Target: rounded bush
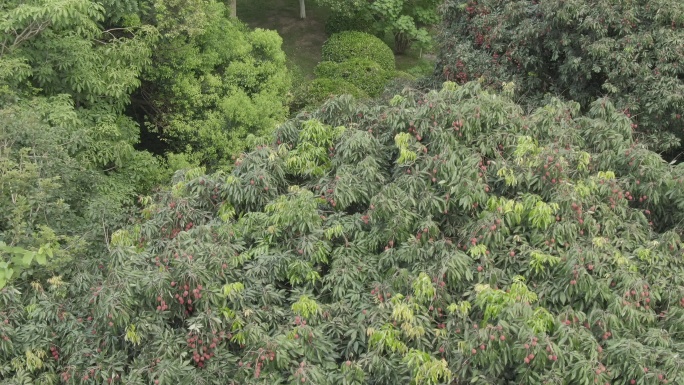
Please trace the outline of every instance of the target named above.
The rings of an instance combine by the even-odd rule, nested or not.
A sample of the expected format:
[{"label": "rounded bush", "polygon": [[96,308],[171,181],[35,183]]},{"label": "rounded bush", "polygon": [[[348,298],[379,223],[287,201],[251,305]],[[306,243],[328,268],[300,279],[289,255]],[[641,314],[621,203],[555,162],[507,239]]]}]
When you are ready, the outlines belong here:
[{"label": "rounded bush", "polygon": [[330,78],[322,77],[314,80],[302,87],[298,94],[295,95],[295,108],[300,109],[309,106],[315,106],[322,103],[332,96],[347,94],[351,95],[358,99],[367,98],[368,94],[357,86],[343,79],[337,78]]},{"label": "rounded bush", "polygon": [[392,79],[395,71],[387,71],[377,63],[368,59],[357,58],[338,63],[329,61],[320,63],[315,69],[316,76],[321,78],[338,79],[344,80],[354,85],[364,91],[370,96],[376,96],[381,93],[388,81]]},{"label": "rounded bush", "polygon": [[331,36],[324,44],[322,48],[322,56],[324,61],[341,62],[356,58],[368,59],[377,63],[385,70],[395,70],[395,60],[394,55],[390,47],[377,37],[363,32],[355,31],[346,31]]}]

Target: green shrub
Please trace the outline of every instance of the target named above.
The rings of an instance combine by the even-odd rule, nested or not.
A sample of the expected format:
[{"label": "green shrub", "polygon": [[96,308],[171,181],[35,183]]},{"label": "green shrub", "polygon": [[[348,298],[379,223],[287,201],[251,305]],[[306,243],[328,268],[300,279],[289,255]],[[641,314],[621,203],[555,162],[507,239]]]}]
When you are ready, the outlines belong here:
[{"label": "green shrub", "polygon": [[367,98],[368,94],[357,86],[341,78],[331,78],[323,77],[314,80],[301,87],[295,95],[293,105],[293,111],[301,109],[305,107],[318,105],[327,100],[330,96],[337,95],[348,94],[353,96],[358,99]]},{"label": "green shrub", "polygon": [[406,69],[406,72],[416,77],[416,78],[433,75],[432,74],[434,70],[435,66],[434,61],[423,59],[421,58],[415,65],[410,68]]},{"label": "green shrub", "polygon": [[372,20],[368,20],[367,14],[362,13],[351,15],[336,12],[332,12],[326,21],[325,28],[325,33],[329,36],[339,33],[349,31],[356,31],[370,33],[373,31]]},{"label": "green shrub", "polygon": [[381,93],[388,81],[392,79],[395,71],[386,71],[380,64],[368,59],[357,58],[338,63],[330,61],[320,63],[314,70],[317,77],[336,79],[342,79],[354,85],[364,91],[371,96],[376,96]]},{"label": "green shrub", "polygon": [[395,70],[395,59],[392,50],[383,41],[376,37],[366,33],[355,31],[346,31],[332,36],[325,42],[322,48],[322,56],[324,61],[341,62],[355,58],[361,58],[371,60],[377,63],[385,70]]},{"label": "green shrub", "polygon": [[416,78],[417,77],[412,74],[407,72],[401,71],[394,71],[394,78],[408,80],[415,80]]}]

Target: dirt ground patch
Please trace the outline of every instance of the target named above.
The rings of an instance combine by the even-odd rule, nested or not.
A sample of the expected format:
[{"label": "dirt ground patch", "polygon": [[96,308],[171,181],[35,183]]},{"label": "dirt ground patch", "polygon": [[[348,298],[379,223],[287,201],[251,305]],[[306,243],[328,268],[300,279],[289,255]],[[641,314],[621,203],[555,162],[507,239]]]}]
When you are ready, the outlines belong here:
[{"label": "dirt ground patch", "polygon": [[299,3],[295,0],[238,0],[237,8],[238,18],[246,23],[251,27],[277,30],[283,39],[283,49],[291,63],[297,66],[307,78],[313,78],[313,69],[321,61],[321,48],[327,37],[325,33],[325,24],[328,14],[327,10],[317,6],[313,1],[307,1],[307,19],[299,19]]}]

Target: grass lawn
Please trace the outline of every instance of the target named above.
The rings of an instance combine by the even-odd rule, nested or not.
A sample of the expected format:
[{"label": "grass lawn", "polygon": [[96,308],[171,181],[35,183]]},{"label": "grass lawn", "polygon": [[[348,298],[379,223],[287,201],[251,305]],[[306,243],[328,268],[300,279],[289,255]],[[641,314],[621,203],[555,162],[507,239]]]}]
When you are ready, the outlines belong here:
[{"label": "grass lawn", "polygon": [[[237,0],[237,14],[238,18],[253,28],[276,29],[283,39],[283,49],[289,59],[291,69],[305,78],[314,79],[313,69],[321,60],[321,48],[327,37],[325,33],[325,23],[328,16],[328,9],[317,5],[314,1],[307,1],[307,19],[299,19],[299,2],[295,0]],[[426,61],[425,57],[419,59],[420,51],[409,50],[405,55],[396,55],[397,70],[405,71]]]}]

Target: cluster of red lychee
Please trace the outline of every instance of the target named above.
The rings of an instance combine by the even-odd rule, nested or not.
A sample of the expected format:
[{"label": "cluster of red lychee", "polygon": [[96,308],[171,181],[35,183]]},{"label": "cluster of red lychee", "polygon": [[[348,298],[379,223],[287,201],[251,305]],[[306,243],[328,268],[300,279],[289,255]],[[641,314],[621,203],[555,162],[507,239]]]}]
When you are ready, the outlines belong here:
[{"label": "cluster of red lychee", "polygon": [[379,288],[377,287],[371,290],[371,295],[376,296],[379,302],[383,302],[386,300],[391,298],[392,294],[388,292],[384,292]]},{"label": "cluster of red lychee", "polygon": [[[445,278],[446,280],[446,274],[442,274],[442,277],[436,276],[432,278],[432,282],[441,288],[445,287],[446,285]],[[441,309],[439,311],[441,314]]]},{"label": "cluster of red lychee", "polygon": [[50,349],[51,354],[54,360],[57,361],[58,361],[60,356],[59,353],[58,349],[55,346],[51,346]]},{"label": "cluster of red lychee", "polygon": [[529,364],[533,361],[535,357],[534,353],[530,352],[530,349],[537,346],[538,344],[538,339],[537,337],[533,337],[531,343],[527,344],[529,343],[524,344],[524,348],[528,351],[528,354],[524,359],[525,364]]},{"label": "cluster of red lychee", "polygon": [[[150,373],[153,372],[156,367],[161,361],[161,359],[159,358],[154,358],[156,359],[152,359],[151,363],[148,370]],[[156,381],[158,381],[157,379]]]},{"label": "cluster of red lychee", "polygon": [[198,284],[195,288],[191,288],[188,284],[180,285],[176,282],[171,282],[171,287],[176,287],[177,293],[173,296],[178,302],[181,305],[185,307],[185,315],[189,315],[193,310],[193,305],[196,305],[197,301],[202,298],[202,292],[203,288],[201,284]]},{"label": "cluster of red lychee", "polygon": [[394,240],[390,240],[386,246],[384,248],[385,251],[388,251],[389,249],[394,247]]},{"label": "cluster of red lychee", "polygon": [[410,127],[409,125],[408,131],[409,133],[414,134],[415,138],[417,141],[421,141],[422,140],[422,136],[419,134],[414,125],[414,122],[410,122]]},{"label": "cluster of red lychee", "polygon": [[61,376],[64,383],[65,381],[65,383],[69,381],[71,377],[71,374],[67,371],[63,372],[62,371]]},{"label": "cluster of red lychee", "polygon": [[557,361],[558,359],[557,355],[553,354],[554,353],[552,348],[550,345],[546,347],[546,350],[548,354],[547,359],[548,357],[549,361]]},{"label": "cluster of red lychee", "polygon": [[[454,131],[459,132],[460,130],[463,126],[463,123],[460,119],[458,120],[453,121],[452,126],[454,130]],[[463,135],[459,133],[459,137]]]},{"label": "cluster of red lychee", "polygon": [[[1,339],[5,341],[9,341],[11,339],[7,336],[5,335],[1,335],[3,336],[0,336]],[[6,319],[3,321],[5,325],[8,325],[10,321],[8,320],[10,319]]]},{"label": "cluster of red lychee", "polygon": [[[275,352],[271,350],[267,350],[263,348],[259,348],[257,352],[256,365],[255,364],[254,378],[259,378],[264,365],[271,361],[275,360]],[[251,369],[251,363],[246,364],[242,361],[238,362],[238,366],[243,367],[247,367],[245,368]]]},{"label": "cluster of red lychee", "polygon": [[361,217],[361,218],[364,223],[365,224],[369,224],[370,216],[366,214]]},{"label": "cluster of red lychee", "polygon": [[427,236],[424,238],[429,238],[428,241],[433,242],[434,240],[434,238],[429,236],[429,229],[426,227],[416,233],[416,240],[419,241],[423,238],[423,235]]},{"label": "cluster of red lychee", "polygon": [[[583,211],[581,205],[579,205],[573,202],[571,205],[572,210],[575,211],[577,220],[578,220],[579,224],[583,224],[584,223],[583,216]],[[583,235],[583,231],[581,231],[580,234]]]},{"label": "cluster of red lychee", "polygon": [[166,311],[168,308],[168,306],[164,299],[160,296],[159,295],[156,299],[159,304],[157,307],[157,311]]},{"label": "cluster of red lychee", "polygon": [[301,383],[305,383],[307,381],[306,372],[306,362],[302,361],[299,366],[295,373],[295,377],[299,379]]},{"label": "cluster of red lychee", "polygon": [[159,256],[155,256],[152,261],[154,262],[155,266],[159,267],[163,266],[168,269],[169,263],[169,262],[168,258],[160,258]]},{"label": "cluster of red lychee", "polygon": [[[503,332],[503,327],[500,325],[497,326],[489,325],[488,324],[487,329],[491,330],[491,334],[489,335],[489,339],[490,343],[495,343],[495,341],[498,341],[503,344],[506,340],[506,336]],[[482,351],[486,350],[487,346],[484,342],[479,345],[479,350]],[[477,346],[476,348],[471,349],[471,353],[475,356],[478,352]],[[478,329],[478,325],[474,323],[473,328]],[[457,334],[461,332],[461,330],[457,328],[456,332]]]},{"label": "cluster of red lychee", "polygon": [[[255,181],[254,179],[250,179],[250,184],[251,186],[255,186],[258,182],[259,185],[263,185],[263,189],[264,191],[268,191],[270,189],[268,185],[267,186],[265,181],[264,183],[264,177],[263,175],[259,175],[258,178],[259,182]],[[217,197],[215,194],[211,197],[214,199],[218,198]]]},{"label": "cluster of red lychee", "polygon": [[[579,272],[578,265],[574,265],[573,268],[573,278],[574,279],[570,280],[570,285],[576,285],[579,276]],[[593,267],[592,268],[593,270]]]},{"label": "cluster of red lychee", "polygon": [[[624,306],[633,305],[639,308],[642,306],[646,309],[650,309],[650,301],[651,303],[650,293],[648,290],[649,286],[645,283],[643,286],[643,291],[639,292],[634,289],[625,291],[624,295],[623,304]],[[680,303],[684,306],[684,298]]]},{"label": "cluster of red lychee", "polygon": [[205,341],[197,335],[190,332],[187,337],[186,342],[191,351],[195,365],[200,368],[203,368],[210,359],[214,356],[214,352],[220,340],[219,336],[213,335],[209,341],[205,343]]},{"label": "cluster of red lychee", "polygon": [[480,161],[478,164],[478,167],[480,171],[478,174],[479,177],[481,177],[485,174],[482,174],[487,171],[488,167],[487,166],[491,165],[491,160],[487,160],[486,163],[484,161]]},{"label": "cluster of red lychee", "polygon": [[[325,191],[321,191],[321,195],[320,197],[326,200],[330,205],[334,207],[336,206],[336,202],[332,196],[333,196],[334,190],[333,186],[329,186]],[[339,180],[339,176],[336,176],[334,179]]]},{"label": "cluster of red lychee", "polygon": [[[543,170],[542,180],[549,180],[552,184],[561,183],[563,179],[561,178],[563,170],[563,168],[560,162],[553,163],[555,158],[552,156],[547,156],[546,162],[543,166]],[[556,148],[555,152],[557,153],[558,151]]]}]

